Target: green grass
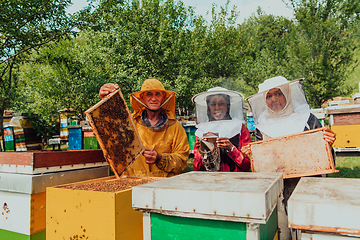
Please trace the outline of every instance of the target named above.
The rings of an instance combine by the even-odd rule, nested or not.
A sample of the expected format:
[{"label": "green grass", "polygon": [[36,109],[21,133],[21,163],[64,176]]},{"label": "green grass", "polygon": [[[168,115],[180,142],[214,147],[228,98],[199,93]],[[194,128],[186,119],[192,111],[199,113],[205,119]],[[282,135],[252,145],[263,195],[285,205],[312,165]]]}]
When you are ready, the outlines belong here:
[{"label": "green grass", "polygon": [[[332,174],[328,174],[327,177],[338,178],[360,178],[360,157],[336,157],[336,169],[340,171]],[[193,171],[193,158],[189,158],[187,164],[186,168],[181,172],[183,173]]]},{"label": "green grass", "polygon": [[335,168],[340,171],[337,173],[329,174],[326,176],[330,177],[337,178],[360,178],[360,157],[336,157],[336,161],[335,162],[336,166]]}]

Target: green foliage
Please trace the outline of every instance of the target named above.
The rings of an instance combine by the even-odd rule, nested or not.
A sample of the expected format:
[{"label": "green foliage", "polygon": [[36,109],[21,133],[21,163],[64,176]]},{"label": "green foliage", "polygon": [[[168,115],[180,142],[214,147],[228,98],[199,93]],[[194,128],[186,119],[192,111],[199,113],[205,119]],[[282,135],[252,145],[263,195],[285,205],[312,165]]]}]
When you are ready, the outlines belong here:
[{"label": "green foliage", "polygon": [[56,39],[61,35],[68,31],[71,20],[66,13],[66,8],[70,5],[70,0],[54,0],[50,1],[46,0],[31,0],[27,1],[15,0],[1,0],[0,17],[0,107],[0,135],[2,134],[3,112],[14,101],[18,78],[18,64],[27,60],[25,53],[31,49],[35,48]]},{"label": "green foliage", "polygon": [[57,133],[57,126],[59,125],[58,121],[51,120],[50,122],[47,121],[43,119],[43,118],[36,114],[29,114],[28,117],[30,117],[31,120],[29,120],[32,124],[33,125],[33,129],[35,129],[37,133],[37,136],[40,136],[42,139],[44,144],[46,144],[48,139],[50,138]]},{"label": "green foliage", "polygon": [[48,120],[58,117],[58,111],[65,108],[74,109],[78,115],[84,117],[83,112],[100,100],[98,93],[100,87],[109,81],[117,82],[117,77],[109,60],[108,54],[109,49],[103,46],[103,41],[107,41],[108,35],[90,32],[84,32],[76,38],[72,39],[64,39],[55,44],[49,44],[36,53],[32,53],[33,61],[22,65],[21,85],[23,94],[18,99],[22,101],[17,101],[16,108],[39,114]]},{"label": "green foliage", "polygon": [[289,33],[294,23],[284,17],[276,17],[264,14],[259,8],[258,10],[258,15],[250,17],[242,26],[248,45],[245,51],[242,67],[239,70],[239,74],[252,89],[250,93],[253,94],[257,92],[259,84],[263,82],[265,79],[280,75],[291,79],[292,75],[292,69],[288,63],[290,60],[288,45],[289,45]]},{"label": "green foliage", "polygon": [[319,107],[326,101],[332,97],[347,94],[353,89],[345,88],[344,83],[348,76],[349,72],[349,67],[354,62],[353,57],[356,46],[353,41],[352,35],[347,26],[353,21],[356,12],[356,5],[359,6],[359,2],[354,2],[355,8],[350,8],[346,1],[340,0],[328,0],[324,1],[316,0],[310,0],[298,1],[292,0],[293,4],[297,23],[294,27],[290,44],[291,48],[290,52],[292,57],[291,65],[296,69],[296,74],[306,78],[304,83],[309,101],[312,107]]}]

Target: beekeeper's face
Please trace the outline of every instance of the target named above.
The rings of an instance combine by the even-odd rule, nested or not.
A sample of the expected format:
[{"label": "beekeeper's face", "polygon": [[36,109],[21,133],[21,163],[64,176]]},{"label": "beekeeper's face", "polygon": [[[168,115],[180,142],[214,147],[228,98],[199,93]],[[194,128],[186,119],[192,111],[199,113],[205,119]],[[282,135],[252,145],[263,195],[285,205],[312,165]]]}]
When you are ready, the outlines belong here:
[{"label": "beekeeper's face", "polygon": [[215,96],[212,96],[208,104],[209,104],[209,108],[210,112],[216,120],[220,120],[223,119],[227,112],[227,103],[223,96],[217,95],[213,95]]},{"label": "beekeeper's face", "polygon": [[146,91],[141,97],[142,101],[152,110],[158,110],[162,103],[165,97],[165,93],[161,91],[153,90],[151,91]]},{"label": "beekeeper's face", "polygon": [[267,105],[272,111],[277,112],[281,111],[285,106],[286,104],[286,99],[284,95],[280,89],[278,88],[273,88],[269,90],[266,96],[266,103]]}]

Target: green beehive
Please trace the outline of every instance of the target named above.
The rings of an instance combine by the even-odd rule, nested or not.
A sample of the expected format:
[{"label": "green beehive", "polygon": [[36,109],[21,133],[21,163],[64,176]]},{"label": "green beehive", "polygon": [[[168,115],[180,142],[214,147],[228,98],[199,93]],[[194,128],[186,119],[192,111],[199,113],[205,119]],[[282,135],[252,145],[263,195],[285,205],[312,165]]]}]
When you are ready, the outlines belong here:
[{"label": "green beehive", "polygon": [[190,172],[184,174],[133,187],[132,194],[132,203],[135,210],[143,211],[143,234],[144,240],[201,240],[229,240],[233,239],[240,240],[270,240],[278,238],[277,217],[277,201],[283,189],[282,173],[214,172]]}]

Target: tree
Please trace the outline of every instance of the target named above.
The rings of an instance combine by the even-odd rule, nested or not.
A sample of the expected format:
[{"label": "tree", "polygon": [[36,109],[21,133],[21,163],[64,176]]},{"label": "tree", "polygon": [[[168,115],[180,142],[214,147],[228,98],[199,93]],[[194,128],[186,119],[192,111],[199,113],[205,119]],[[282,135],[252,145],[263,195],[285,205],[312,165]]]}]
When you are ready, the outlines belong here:
[{"label": "tree", "polygon": [[25,60],[23,54],[31,50],[58,38],[63,34],[69,30],[70,18],[66,13],[66,9],[72,1],[68,0],[30,0],[26,1],[14,0],[1,0],[0,17],[0,107],[0,135],[2,135],[3,113],[6,108],[11,105],[18,82],[18,64]]},{"label": "tree", "polygon": [[261,83],[266,79],[279,75],[291,78],[292,73],[292,69],[289,65],[290,58],[288,44],[289,46],[289,36],[293,23],[293,22],[283,17],[276,17],[272,15],[267,15],[258,7],[257,15],[253,15],[241,25],[247,44],[244,50],[244,57],[242,60],[242,64],[239,70],[238,76],[244,79],[247,85],[252,88],[251,95],[257,92],[259,83]]},{"label": "tree", "polygon": [[357,47],[353,40],[352,33],[349,29],[359,15],[360,9],[359,1],[331,0],[303,0],[301,1],[291,0],[295,12],[296,24],[292,32],[291,51],[291,64],[294,69],[296,75],[300,76],[305,78],[304,84],[306,89],[308,100],[312,107],[319,107],[326,101],[336,96],[348,94],[351,90],[350,88],[345,88],[344,83],[349,73],[349,69],[354,62],[353,55]]},{"label": "tree", "polygon": [[41,118],[51,124],[51,120],[58,117],[58,110],[66,108],[75,110],[78,116],[84,117],[83,112],[100,100],[98,93],[101,86],[109,81],[117,81],[119,77],[114,71],[108,55],[110,49],[107,48],[103,42],[108,40],[108,35],[105,33],[95,33],[91,31],[82,31],[78,36],[73,38],[60,40],[56,43],[50,43],[31,55],[33,61],[22,65],[21,68],[20,83],[21,95],[16,104],[16,108],[32,112],[41,116]]}]

